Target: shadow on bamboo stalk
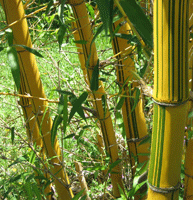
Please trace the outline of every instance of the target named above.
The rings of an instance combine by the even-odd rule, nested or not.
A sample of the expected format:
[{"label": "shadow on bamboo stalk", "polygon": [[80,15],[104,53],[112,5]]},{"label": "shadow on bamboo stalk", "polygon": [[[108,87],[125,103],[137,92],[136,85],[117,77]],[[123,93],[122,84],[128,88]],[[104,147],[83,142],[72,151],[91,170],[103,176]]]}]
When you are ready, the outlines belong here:
[{"label": "shadow on bamboo stalk", "polygon": [[[52,173],[56,175],[57,179],[54,180],[55,185],[58,193],[59,199],[71,199],[73,196],[72,192],[69,186],[69,182],[68,177],[62,164],[61,155],[59,144],[57,140],[55,140],[54,148],[51,147],[51,138],[50,133],[52,126],[52,121],[49,115],[49,111],[47,102],[35,99],[31,99],[29,105],[31,105],[34,116],[36,116],[36,122],[40,133],[43,145],[43,152],[46,152],[48,158],[52,158],[50,162],[50,166]],[[45,96],[35,58],[33,54],[20,47],[16,47],[17,52],[19,60],[21,77],[23,78],[22,83],[22,88],[21,92],[29,94],[35,96],[45,98]],[[9,24],[14,22],[18,20],[16,24],[12,26],[12,28],[14,39],[14,44],[24,45],[31,48],[32,45],[29,33],[26,19],[24,19],[25,14],[24,13],[23,5],[21,0],[0,0],[1,3],[4,9],[6,15],[7,23]],[[34,135],[33,137],[39,137],[38,133],[36,136]]]}]

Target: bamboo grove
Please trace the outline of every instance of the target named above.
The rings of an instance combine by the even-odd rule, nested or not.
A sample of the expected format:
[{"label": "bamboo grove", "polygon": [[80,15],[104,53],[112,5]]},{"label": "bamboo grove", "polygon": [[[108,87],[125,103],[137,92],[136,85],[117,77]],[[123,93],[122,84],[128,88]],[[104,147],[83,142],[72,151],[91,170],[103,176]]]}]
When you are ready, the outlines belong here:
[{"label": "bamboo grove", "polygon": [[[193,169],[192,108],[193,90],[192,49],[193,0],[145,0],[137,1],[115,0],[95,1],[73,0],[49,1],[41,5],[32,15],[42,11],[48,14],[50,9],[54,8],[54,12],[59,8],[60,15],[58,35],[59,51],[61,49],[67,26],[69,28],[70,36],[76,45],[79,64],[84,80],[84,91],[78,98],[71,92],[58,89],[59,96],[57,116],[52,120],[51,113],[40,76],[35,55],[42,56],[33,47],[25,11],[31,5],[38,5],[36,1],[8,0],[0,0],[1,5],[6,17],[6,27],[0,31],[6,34],[8,44],[7,53],[18,94],[20,97],[18,103],[22,110],[28,139],[28,144],[35,153],[42,167],[41,171],[46,182],[37,179],[37,185],[45,194],[44,199],[53,199],[53,195],[57,194],[57,198],[66,200],[75,199],[94,199],[89,192],[89,181],[83,176],[84,164],[74,159],[73,170],[77,175],[79,182],[80,192],[73,193],[71,175],[65,165],[65,158],[63,154],[63,140],[56,134],[60,124],[64,134],[71,139],[68,127],[77,113],[89,128],[85,115],[92,114],[92,122],[97,130],[93,132],[97,141],[95,145],[100,153],[99,167],[103,177],[100,181],[104,184],[103,199],[123,199],[178,200],[183,189],[183,199],[193,199]],[[106,32],[104,40],[110,43],[113,55],[102,62],[97,50],[97,38],[102,31]],[[110,95],[106,83],[100,76],[102,71],[110,76],[115,77],[116,93]],[[121,113],[122,126],[125,137],[117,133],[116,113]],[[150,126],[151,116],[147,116],[145,105],[147,101],[153,102],[153,122]],[[70,23],[65,24],[64,15],[64,6],[70,13]],[[106,192],[107,184],[112,184],[112,192]],[[40,177],[39,171],[34,168],[35,177]],[[184,165],[184,178],[181,180],[181,170]],[[111,76],[106,69],[111,66]],[[137,66],[141,64],[143,67],[140,72]],[[26,94],[31,97],[26,99]],[[52,192],[54,187],[57,192]],[[124,150],[120,150],[121,144]]]}]

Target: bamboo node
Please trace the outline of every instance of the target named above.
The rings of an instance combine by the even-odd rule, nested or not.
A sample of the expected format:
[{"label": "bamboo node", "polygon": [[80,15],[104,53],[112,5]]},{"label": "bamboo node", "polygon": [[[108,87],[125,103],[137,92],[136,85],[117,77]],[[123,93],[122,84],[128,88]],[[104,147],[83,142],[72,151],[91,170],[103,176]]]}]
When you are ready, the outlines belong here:
[{"label": "bamboo node", "polygon": [[192,178],[193,180],[193,174],[192,176],[186,173],[184,173],[188,178]]},{"label": "bamboo node", "polygon": [[149,188],[153,191],[159,193],[166,194],[176,191],[180,189],[181,184],[179,181],[176,186],[174,186],[166,188],[157,187],[152,185],[148,182]]},{"label": "bamboo node", "polygon": [[173,102],[169,103],[170,102],[165,103],[167,102],[160,102],[156,100],[153,98],[152,99],[152,100],[155,104],[166,107],[170,107],[179,106],[184,104],[189,101],[189,98],[181,102],[175,102],[177,103]]},{"label": "bamboo node", "polygon": [[135,138],[127,139],[127,142],[131,142],[136,143],[142,141],[142,140],[147,138],[148,137],[150,136],[148,135],[145,136],[141,138]]}]

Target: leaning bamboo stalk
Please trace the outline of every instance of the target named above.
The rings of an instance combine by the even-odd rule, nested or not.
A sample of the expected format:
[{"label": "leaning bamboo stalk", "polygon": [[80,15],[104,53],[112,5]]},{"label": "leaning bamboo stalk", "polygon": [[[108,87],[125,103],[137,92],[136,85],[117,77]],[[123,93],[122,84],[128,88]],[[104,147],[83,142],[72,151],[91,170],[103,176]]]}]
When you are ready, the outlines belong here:
[{"label": "leaning bamboo stalk", "polygon": [[[30,101],[32,106],[33,112],[36,117],[36,121],[38,125],[39,131],[42,137],[44,151],[47,153],[48,158],[52,158],[50,162],[51,169],[52,173],[58,177],[58,180],[55,179],[54,183],[55,183],[59,198],[61,200],[65,195],[65,199],[71,199],[73,196],[71,189],[69,187],[69,181],[65,170],[61,164],[61,153],[58,141],[55,140],[54,148],[51,147],[51,137],[50,133],[52,126],[52,121],[49,115],[48,103],[44,101],[40,101],[36,99],[31,99]],[[12,28],[14,39],[14,44],[26,45],[31,48],[32,46],[31,39],[30,37],[26,19],[21,20],[25,15],[22,2],[21,0],[0,0],[1,3],[5,11],[6,16],[8,25],[18,20],[20,21],[11,27]],[[23,82],[26,89],[22,92],[30,94],[30,95],[45,98],[44,92],[40,78],[39,72],[36,63],[35,56],[29,52],[17,47],[16,50],[17,50],[20,66],[20,71],[23,78]]]},{"label": "leaning bamboo stalk", "polygon": [[[185,184],[184,193],[184,198],[185,200],[189,199],[189,200],[193,199],[193,153],[192,155],[193,147],[193,138],[190,138],[187,144],[187,146],[185,156],[185,177],[184,186]],[[193,76],[193,42],[192,38],[190,38],[189,45],[189,57],[188,62],[189,60],[189,87],[192,92],[193,90],[193,80],[192,82]],[[193,27],[193,3],[191,0],[189,3],[189,25],[190,33],[192,33]],[[192,131],[192,119],[188,119],[188,130]],[[191,101],[190,100],[189,105],[190,109],[189,110],[191,113],[193,110],[193,105]]]},{"label": "leaning bamboo stalk", "polygon": [[181,164],[185,124],[187,115],[189,93],[188,88],[188,39],[189,41],[188,32],[188,6],[189,0],[170,0],[172,1],[164,0],[162,1],[156,0],[154,2],[154,91],[153,95],[154,103],[153,130],[152,137],[150,161],[148,176],[149,187],[148,194],[148,200],[179,199],[180,178]]},{"label": "leaning bamboo stalk", "polygon": [[[143,162],[148,160],[149,146],[149,142],[139,146],[139,143],[148,136],[147,134],[147,130],[145,118],[143,111],[142,103],[142,99],[140,98],[134,110],[132,111],[134,104],[134,98],[136,98],[135,93],[132,95],[130,91],[134,90],[135,88],[140,86],[133,76],[132,71],[136,71],[132,57],[133,57],[133,49],[131,45],[127,43],[128,42],[124,39],[119,38],[114,36],[113,41],[113,47],[114,55],[130,46],[129,50],[127,53],[125,58],[120,58],[124,55],[117,55],[118,62],[118,66],[116,68],[117,80],[121,89],[122,89],[121,93],[127,96],[124,100],[124,103],[122,107],[122,112],[125,129],[128,147],[130,163],[132,171],[132,178],[134,178],[136,167],[136,165]],[[113,26],[114,31],[119,25],[120,27],[118,33],[125,34],[131,34],[131,30],[127,22],[125,24],[123,18],[114,23]],[[129,89],[129,84],[131,84],[131,89]],[[137,195],[134,199],[138,199]],[[135,161],[137,157],[137,162]]]},{"label": "leaning bamboo stalk", "polygon": [[[97,63],[98,59],[95,43],[90,47],[93,37],[90,23],[85,3],[81,0],[69,0],[68,2],[72,7],[74,16],[76,20],[76,24],[73,25],[78,29],[74,34],[75,40],[83,40],[88,42],[85,44],[77,44],[78,50],[80,52],[79,57],[84,76],[85,81],[89,89],[90,87],[90,83],[94,67]],[[98,117],[103,136],[106,149],[111,159],[112,164],[119,159],[118,154],[118,149],[115,136],[115,132],[114,132],[111,118],[110,113],[107,106],[105,113],[102,105],[102,96],[105,95],[105,91],[103,85],[101,81],[99,81],[99,89],[94,92],[90,91],[94,100],[94,106],[97,112]],[[116,198],[120,196],[118,185],[124,190],[123,186],[121,174],[121,170],[119,165],[118,165],[112,169],[111,177],[113,188],[113,194]],[[88,58],[89,54],[91,54],[88,69],[86,66],[86,62]]]}]

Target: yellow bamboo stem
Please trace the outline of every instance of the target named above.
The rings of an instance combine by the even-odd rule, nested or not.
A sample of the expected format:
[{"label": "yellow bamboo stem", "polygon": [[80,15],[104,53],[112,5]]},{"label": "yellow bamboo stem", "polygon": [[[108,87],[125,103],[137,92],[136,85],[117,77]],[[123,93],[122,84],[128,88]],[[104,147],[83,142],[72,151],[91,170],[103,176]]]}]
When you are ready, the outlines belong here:
[{"label": "yellow bamboo stem", "polygon": [[[193,138],[191,138],[190,140],[189,138],[188,144],[186,149],[185,158],[185,177],[184,186],[185,184],[184,193],[184,200],[192,200],[193,198],[193,158],[192,154],[193,150]],[[189,64],[189,87],[192,92],[193,90],[193,49],[193,40],[191,39],[190,38],[189,45],[189,60],[188,58]],[[192,33],[193,27],[193,1],[190,1],[189,4],[189,25],[190,33]],[[187,128],[189,129],[187,130],[192,131],[192,119],[188,119],[188,120],[187,126],[191,126]],[[192,102],[189,102],[189,112],[192,112],[193,110],[193,106]]]},{"label": "yellow bamboo stem", "polygon": [[[122,89],[122,94],[125,94],[127,96],[122,107],[122,111],[124,124],[126,133],[127,143],[128,145],[130,162],[132,170],[132,177],[134,177],[135,172],[136,168],[136,164],[142,163],[149,159],[147,153],[149,153],[149,143],[144,144],[139,146],[141,139],[147,136],[147,130],[145,118],[143,111],[142,104],[142,99],[140,98],[136,107],[132,112],[132,110],[134,103],[135,93],[132,98],[129,91],[129,87],[128,85],[130,81],[133,89],[139,85],[135,79],[130,71],[135,71],[134,63],[132,59],[132,52],[133,48],[129,48],[128,56],[121,60],[120,61],[121,55],[117,56],[119,66],[118,64],[117,68],[116,66],[117,80],[121,88],[125,83],[125,85]],[[113,45],[114,55],[121,51],[130,46],[125,39],[117,38],[119,37],[114,37],[113,41]],[[124,23],[123,19],[120,19],[113,24],[113,30],[119,25],[120,26],[119,33],[126,34],[131,34],[131,30],[128,23]],[[141,198],[136,196],[135,200]],[[137,158],[137,163],[135,163],[135,158]],[[141,154],[147,154],[142,156]]]},{"label": "yellow bamboo stem", "polygon": [[[84,40],[88,42],[85,44],[77,44],[78,50],[81,54],[79,54],[79,58],[83,72],[85,81],[89,89],[93,70],[97,63],[98,58],[96,48],[94,42],[90,49],[91,42],[93,38],[91,27],[87,11],[84,1],[80,0],[69,0],[68,2],[72,7],[74,15],[76,22],[74,25],[77,30],[74,34],[75,40]],[[102,104],[102,96],[105,95],[105,91],[103,85],[101,81],[99,81],[99,89],[95,92],[91,92],[94,100],[94,106],[97,112],[100,125],[103,135],[105,145],[106,149],[110,156],[112,163],[119,159],[118,154],[118,149],[114,132],[111,118],[110,113],[107,106],[106,108],[106,112],[104,112]],[[118,188],[118,184],[124,191],[121,174],[120,166],[118,165],[112,169],[111,177],[113,188],[113,194],[115,197],[119,197],[120,193]],[[86,66],[86,62],[88,58],[89,54],[91,54],[88,69]]]},{"label": "yellow bamboo stem", "polygon": [[[54,181],[58,193],[59,199],[63,199],[65,196],[65,199],[70,200],[73,196],[71,189],[69,187],[69,181],[66,173],[64,168],[61,164],[61,153],[58,141],[56,138],[54,148],[51,147],[51,140],[50,131],[52,127],[52,121],[49,115],[48,105],[46,101],[40,101],[36,99],[31,99],[30,101],[32,106],[33,112],[36,117],[36,121],[38,125],[39,131],[41,133],[44,147],[46,153],[49,158],[53,158],[50,161],[51,172],[57,176],[59,180]],[[13,24],[16,20],[17,22],[16,24],[12,25],[12,29],[14,37],[14,44],[26,45],[31,48],[32,46],[24,11],[22,1],[20,0],[0,0],[5,12],[8,24]],[[46,98],[42,85],[40,78],[38,69],[36,63],[35,56],[29,52],[24,50],[21,48],[16,48],[18,55],[20,66],[20,71],[23,78],[23,82],[25,87],[24,94],[28,93],[32,96],[38,96],[36,97]]]},{"label": "yellow bamboo stem", "polygon": [[189,0],[162,0],[164,1],[154,0],[154,90],[153,94],[154,104],[154,109],[153,128],[151,148],[150,162],[148,176],[149,187],[148,194],[148,200],[169,200],[173,199],[175,200],[179,199],[180,179],[181,164],[183,145],[184,133],[184,129],[186,122],[188,107],[187,101],[189,97],[188,84],[188,39],[189,41],[188,32],[188,8]]}]

